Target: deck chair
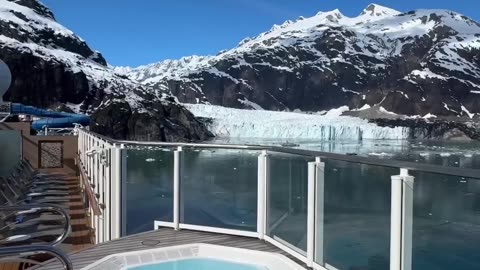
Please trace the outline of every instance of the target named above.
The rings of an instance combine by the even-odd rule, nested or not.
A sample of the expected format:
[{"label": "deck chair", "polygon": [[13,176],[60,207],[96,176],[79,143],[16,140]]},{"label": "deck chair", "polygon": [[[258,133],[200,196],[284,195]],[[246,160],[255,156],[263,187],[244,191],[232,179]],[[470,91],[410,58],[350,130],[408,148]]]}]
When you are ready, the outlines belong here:
[{"label": "deck chair", "polygon": [[21,169],[23,170],[31,176],[31,177],[38,178],[54,179],[54,176],[51,176],[51,175],[39,172],[38,170],[33,168],[33,167],[28,161],[24,160],[21,160],[19,166],[20,164]]},{"label": "deck chair", "polygon": [[[4,245],[4,246],[24,244],[42,243],[51,243],[55,245],[63,241],[70,232],[70,223],[68,215],[64,212],[60,212],[58,207],[53,205],[34,205],[30,206],[0,206],[0,210],[4,216],[0,218],[0,246]],[[26,217],[26,221],[19,221],[12,223],[4,214],[9,210],[11,210],[9,215],[13,215],[17,217],[21,216]],[[51,222],[51,219],[46,218],[51,217],[61,218],[61,221]],[[43,212],[51,212],[47,215],[39,213]]]},{"label": "deck chair", "polygon": [[[7,224],[3,226],[11,224],[16,224],[20,223],[25,224],[41,224],[39,223],[47,224],[58,224],[64,221],[64,218],[63,218],[57,214],[52,214],[52,210],[47,210],[40,208],[33,208],[28,210],[18,211],[13,211],[9,213],[0,212],[0,218]],[[13,198],[4,193],[3,188],[0,188],[0,207],[5,206],[14,205],[15,202]],[[23,204],[27,204],[21,201],[19,205]]]},{"label": "deck chair", "polygon": [[17,177],[19,177],[19,180],[24,182],[25,185],[31,184],[36,185],[55,185],[53,184],[64,185],[66,181],[56,179],[52,177],[44,176],[37,174],[33,173],[31,166],[27,166],[26,164],[30,164],[22,161],[15,169],[12,173]]},{"label": "deck chair", "polygon": [[5,178],[0,178],[0,181],[2,181],[2,185],[16,198],[20,198],[24,199],[31,198],[39,198],[48,197],[52,198],[54,197],[61,198],[65,198],[69,196],[70,192],[66,191],[61,191],[45,189],[34,191],[21,186],[17,186],[10,176]]},{"label": "deck chair", "polygon": [[50,203],[57,204],[63,207],[68,207],[68,202],[70,201],[68,197],[63,195],[45,194],[38,193],[36,194],[19,194],[11,190],[13,189],[9,186],[7,182],[0,178],[0,187],[1,195],[8,203],[8,205],[29,204],[36,203],[34,204]]},{"label": "deck chair", "polygon": [[9,177],[4,177],[3,180],[14,193],[19,194],[37,193],[44,194],[48,193],[53,194],[65,196],[71,193],[68,189],[62,187],[58,187],[55,185],[50,185],[38,186],[26,185],[16,177],[12,175],[8,176]]}]

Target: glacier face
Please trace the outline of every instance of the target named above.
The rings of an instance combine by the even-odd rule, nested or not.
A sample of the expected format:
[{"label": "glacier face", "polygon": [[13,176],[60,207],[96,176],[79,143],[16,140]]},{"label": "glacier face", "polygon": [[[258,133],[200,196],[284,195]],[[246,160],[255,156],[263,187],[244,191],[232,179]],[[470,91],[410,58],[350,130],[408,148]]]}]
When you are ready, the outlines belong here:
[{"label": "glacier face", "polygon": [[402,140],[408,138],[410,129],[403,127],[390,128],[388,127],[380,127],[366,120],[345,116],[339,116],[344,111],[349,109],[346,107],[332,110],[323,115],[291,112],[284,112],[236,109],[212,105],[196,104],[184,104],[195,116],[212,119],[212,123],[209,126],[210,131],[218,137],[251,138],[303,139],[332,140],[352,140],[375,139]]}]

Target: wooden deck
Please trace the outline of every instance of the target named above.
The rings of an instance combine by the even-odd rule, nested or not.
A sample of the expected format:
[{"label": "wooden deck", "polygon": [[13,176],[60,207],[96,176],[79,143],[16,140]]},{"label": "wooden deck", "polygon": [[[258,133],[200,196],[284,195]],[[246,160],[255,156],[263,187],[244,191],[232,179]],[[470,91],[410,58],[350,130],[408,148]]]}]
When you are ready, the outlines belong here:
[{"label": "wooden deck", "polygon": [[[70,236],[58,247],[67,253],[77,252],[93,245],[92,239],[93,235],[92,231],[89,227],[89,222],[86,211],[83,204],[82,197],[79,186],[79,178],[69,170],[65,169],[43,169],[39,172],[48,174],[48,177],[66,181],[65,185],[69,187],[70,196],[69,197],[70,201],[67,209],[71,219],[71,225],[72,231]],[[0,270],[17,270],[20,268],[20,264],[16,263],[0,263]]]},{"label": "wooden deck", "polygon": [[[75,269],[80,269],[88,265],[109,255],[114,254],[132,251],[166,247],[179,245],[199,243],[220,245],[224,246],[242,248],[253,250],[264,251],[282,254],[302,265],[302,264],[291,257],[281,250],[267,242],[252,238],[211,233],[182,230],[178,231],[168,228],[159,229],[159,230],[130,236],[120,239],[94,246],[83,251],[77,252],[69,255]],[[61,265],[57,262],[52,262],[42,267],[34,269],[49,270],[56,270],[61,269]],[[147,245],[153,241],[159,241],[155,246]]]},{"label": "wooden deck", "polygon": [[70,216],[72,230],[69,237],[63,242],[60,248],[67,253],[69,253],[85,249],[93,245],[93,240],[92,242],[93,235],[92,231],[89,227],[89,221],[82,197],[82,195],[79,186],[79,177],[67,170],[63,169],[41,169],[40,173],[46,173],[53,178],[63,180],[69,188],[70,193],[68,207],[68,212]]},{"label": "wooden deck", "polygon": [[20,265],[17,263],[1,263],[0,266],[0,270],[18,270]]}]

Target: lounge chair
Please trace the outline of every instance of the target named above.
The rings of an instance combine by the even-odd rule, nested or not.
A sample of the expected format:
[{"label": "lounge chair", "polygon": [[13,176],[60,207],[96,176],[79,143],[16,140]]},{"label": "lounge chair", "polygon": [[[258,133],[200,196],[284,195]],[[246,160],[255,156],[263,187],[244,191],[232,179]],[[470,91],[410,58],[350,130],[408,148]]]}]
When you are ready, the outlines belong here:
[{"label": "lounge chair", "polygon": [[[68,214],[63,210],[57,206],[51,205],[24,205],[22,206],[0,206],[0,210],[4,216],[0,217],[0,245],[15,245],[29,243],[48,243],[54,245],[61,243],[68,235],[71,229]],[[7,220],[10,218],[5,216],[5,212],[10,212],[10,217],[12,215],[17,217],[21,216],[25,217],[26,222],[18,222],[12,223]],[[49,217],[54,216],[62,218],[62,222],[58,223],[52,223],[45,219],[45,212],[50,212]]]}]

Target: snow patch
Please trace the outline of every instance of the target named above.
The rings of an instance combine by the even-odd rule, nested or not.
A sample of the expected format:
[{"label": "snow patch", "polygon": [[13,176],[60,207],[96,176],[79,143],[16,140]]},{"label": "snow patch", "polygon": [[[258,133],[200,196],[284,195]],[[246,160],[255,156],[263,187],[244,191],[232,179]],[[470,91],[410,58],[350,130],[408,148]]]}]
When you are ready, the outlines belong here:
[{"label": "snow patch", "polygon": [[361,107],[362,108],[356,109],[356,111],[360,111],[369,109],[372,107],[370,105],[366,104]]},{"label": "snow patch", "polygon": [[424,116],[423,117],[424,119],[433,118],[437,118],[437,116],[433,114],[429,113]]},{"label": "snow patch", "polygon": [[348,93],[352,93],[357,95],[361,95],[360,94],[359,92],[347,89],[346,89],[343,87],[342,86],[342,91]]},{"label": "snow patch", "polygon": [[379,109],[380,112],[393,115],[397,115],[396,113],[392,112],[389,111],[384,108],[385,107],[380,106]]},{"label": "snow patch", "polygon": [[246,98],[242,99],[238,99],[239,102],[245,105],[249,106],[254,109],[257,110],[264,110],[261,106],[256,103],[255,103],[251,101]]},{"label": "snow patch", "polygon": [[473,118],[475,114],[474,113],[470,113],[470,112],[463,104],[461,107],[462,111],[466,113],[467,114],[469,118]]}]

